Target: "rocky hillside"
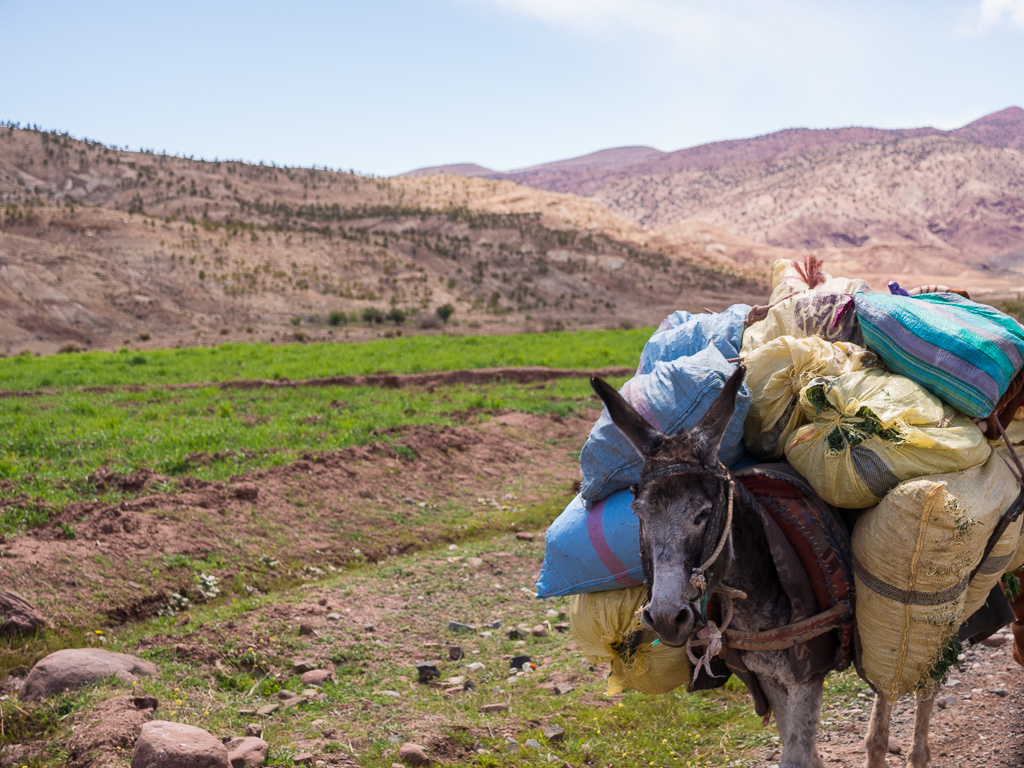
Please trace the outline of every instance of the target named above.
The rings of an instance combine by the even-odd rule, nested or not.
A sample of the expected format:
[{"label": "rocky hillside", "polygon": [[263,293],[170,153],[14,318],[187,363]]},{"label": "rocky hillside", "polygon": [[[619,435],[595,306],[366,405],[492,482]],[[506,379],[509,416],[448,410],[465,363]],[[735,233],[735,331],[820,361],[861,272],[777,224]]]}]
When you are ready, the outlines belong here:
[{"label": "rocky hillside", "polygon": [[650,324],[677,308],[723,307],[735,300],[762,296],[763,281],[736,267],[729,255],[750,258],[762,249],[738,240],[722,252],[697,236],[655,241],[649,232],[589,200],[493,180],[438,176],[415,179],[378,179],[322,169],[282,168],[225,161],[209,162],[118,150],[56,134],[6,127],[0,130],[0,353],[29,349],[51,351],[65,345],[96,346],[192,344],[210,341],[365,337],[432,330],[441,324],[436,308],[451,304],[449,329],[464,333]]},{"label": "rocky hillside", "polygon": [[613,150],[493,176],[544,189],[584,195],[641,226],[659,231],[701,221],[759,243],[800,250],[889,246],[931,249],[966,266],[998,267],[1024,249],[1024,110],[1013,106],[950,132],[929,128],[898,130],[851,128],[828,130],[793,129],[745,140],[719,142],[668,153],[641,147]]}]

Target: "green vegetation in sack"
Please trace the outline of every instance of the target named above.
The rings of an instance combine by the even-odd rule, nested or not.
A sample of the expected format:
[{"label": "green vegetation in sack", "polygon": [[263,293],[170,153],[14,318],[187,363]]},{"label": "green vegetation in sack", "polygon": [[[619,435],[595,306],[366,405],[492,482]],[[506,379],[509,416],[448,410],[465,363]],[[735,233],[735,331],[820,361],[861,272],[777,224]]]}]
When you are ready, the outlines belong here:
[{"label": "green vegetation in sack", "polygon": [[538,366],[584,370],[609,366],[634,366],[653,328],[630,330],[585,331],[499,336],[415,336],[362,343],[320,344],[274,346],[267,344],[227,344],[216,347],[142,351],[99,352],[41,357],[20,355],[0,360],[0,390],[68,389],[97,386],[151,385],[245,379],[299,379],[384,372],[399,374],[511,366]]}]

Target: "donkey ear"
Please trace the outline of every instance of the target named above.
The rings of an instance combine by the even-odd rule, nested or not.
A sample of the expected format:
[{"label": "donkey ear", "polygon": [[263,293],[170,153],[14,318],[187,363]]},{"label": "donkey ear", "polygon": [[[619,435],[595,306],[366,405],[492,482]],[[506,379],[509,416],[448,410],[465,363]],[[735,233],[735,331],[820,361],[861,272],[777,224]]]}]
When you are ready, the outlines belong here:
[{"label": "donkey ear", "polygon": [[736,398],[745,374],[745,367],[740,365],[726,382],[723,388],[700,421],[689,433],[696,447],[697,458],[706,466],[712,467],[718,464],[717,454],[721,443],[734,412]]},{"label": "donkey ear", "polygon": [[641,454],[646,457],[650,451],[664,440],[664,436],[656,430],[610,385],[602,379],[592,376],[590,380],[591,386],[604,403],[613,422]]}]

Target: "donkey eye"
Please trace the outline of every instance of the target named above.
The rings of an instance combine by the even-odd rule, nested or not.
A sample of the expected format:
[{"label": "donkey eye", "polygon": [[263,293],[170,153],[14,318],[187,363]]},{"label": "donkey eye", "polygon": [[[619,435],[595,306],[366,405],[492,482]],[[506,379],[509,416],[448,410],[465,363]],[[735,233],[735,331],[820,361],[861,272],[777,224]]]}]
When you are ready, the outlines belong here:
[{"label": "donkey eye", "polygon": [[706,508],[697,513],[693,520],[693,524],[698,526],[706,523],[710,514],[710,508]]}]

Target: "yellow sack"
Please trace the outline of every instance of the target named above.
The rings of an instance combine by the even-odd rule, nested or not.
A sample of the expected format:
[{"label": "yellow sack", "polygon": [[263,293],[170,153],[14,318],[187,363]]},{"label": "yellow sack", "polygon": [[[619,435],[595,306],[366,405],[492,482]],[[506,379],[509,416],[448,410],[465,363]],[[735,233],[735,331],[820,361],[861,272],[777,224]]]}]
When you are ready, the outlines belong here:
[{"label": "yellow sack", "polygon": [[583,656],[593,663],[611,663],[607,692],[611,696],[628,688],[650,694],[662,694],[689,683],[690,669],[685,648],[675,648],[662,644],[652,645],[652,641],[642,642],[633,650],[627,650],[636,633],[644,631],[638,614],[646,599],[646,587],[642,587],[572,595],[570,599],[570,624],[572,635]]},{"label": "yellow sack", "polygon": [[797,260],[779,259],[773,263],[773,290],[768,303],[769,308],[765,318],[752,324],[744,331],[741,350],[741,354],[746,355],[771,340],[783,336],[805,337],[809,335],[823,335],[816,333],[808,333],[807,318],[797,318],[796,307],[799,299],[813,293],[852,294],[858,292],[867,292],[869,288],[866,282],[858,279],[836,278],[823,272],[824,282],[810,289],[797,268]]},{"label": "yellow sack", "polygon": [[874,505],[901,481],[927,475],[954,472],[984,463],[992,451],[978,426],[909,379],[877,369],[864,369],[837,376],[814,379],[801,391],[800,405],[809,423],[799,428],[786,447],[786,458],[823,499],[834,506],[858,509]]},{"label": "yellow sack", "polygon": [[1001,458],[994,454],[985,464],[959,472],[913,479],[897,486],[876,506],[859,515],[852,537],[856,592],[856,614],[862,649],[862,662],[868,680],[891,700],[932,683],[932,673],[962,622],[981,606],[1005,569],[997,561],[1006,559],[1020,538],[1024,517],[1012,524],[973,581],[966,581],[983,554],[987,542],[999,518],[1016,498],[1019,486]]},{"label": "yellow sack", "polygon": [[744,360],[746,370],[745,381],[751,394],[750,407],[744,426],[744,442],[748,450],[757,457],[774,460],[783,458],[786,445],[793,431],[806,422],[803,411],[798,405],[800,391],[813,379],[820,376],[836,376],[876,364],[878,356],[862,347],[844,342],[830,342],[818,337],[797,338],[782,335],[751,351]]}]

